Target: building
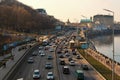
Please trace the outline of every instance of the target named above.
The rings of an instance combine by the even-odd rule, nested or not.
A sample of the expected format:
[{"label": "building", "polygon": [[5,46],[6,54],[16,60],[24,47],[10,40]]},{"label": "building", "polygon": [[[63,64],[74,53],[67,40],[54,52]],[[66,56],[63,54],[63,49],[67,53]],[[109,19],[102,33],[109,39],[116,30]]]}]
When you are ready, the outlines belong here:
[{"label": "building", "polygon": [[35,9],[41,14],[47,15],[47,13],[45,9]]},{"label": "building", "polygon": [[92,23],[93,23],[91,19],[81,19],[80,24],[81,27],[86,28],[91,28],[92,27]]},{"label": "building", "polygon": [[105,27],[109,27],[113,25],[114,24],[113,17],[114,16],[108,15],[96,15],[93,17],[93,21],[95,25],[101,24],[107,26]]}]

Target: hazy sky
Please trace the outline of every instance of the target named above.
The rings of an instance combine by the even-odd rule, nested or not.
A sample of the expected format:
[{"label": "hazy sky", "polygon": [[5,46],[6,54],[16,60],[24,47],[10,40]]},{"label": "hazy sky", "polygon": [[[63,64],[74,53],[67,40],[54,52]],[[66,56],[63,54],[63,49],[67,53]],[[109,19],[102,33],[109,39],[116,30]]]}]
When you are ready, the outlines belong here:
[{"label": "hazy sky", "polygon": [[115,21],[120,21],[120,0],[17,0],[29,6],[30,6],[35,9],[39,8],[43,8],[46,9],[46,10],[49,15],[53,15],[54,17],[63,21],[67,21],[68,18],[71,22],[79,22],[81,18],[82,19],[84,18],[80,15],[83,15],[87,17],[88,18],[89,18],[97,14],[111,14],[112,16],[112,13],[102,10],[104,9],[108,9],[114,11],[115,15]]}]

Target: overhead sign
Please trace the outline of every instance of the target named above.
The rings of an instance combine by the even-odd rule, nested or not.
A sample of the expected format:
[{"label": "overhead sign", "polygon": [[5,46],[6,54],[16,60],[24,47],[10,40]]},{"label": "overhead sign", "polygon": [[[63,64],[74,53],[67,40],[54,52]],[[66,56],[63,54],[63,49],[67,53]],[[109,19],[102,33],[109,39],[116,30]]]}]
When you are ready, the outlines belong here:
[{"label": "overhead sign", "polygon": [[87,43],[82,43],[80,47],[83,49],[87,49],[89,46],[89,44]]}]

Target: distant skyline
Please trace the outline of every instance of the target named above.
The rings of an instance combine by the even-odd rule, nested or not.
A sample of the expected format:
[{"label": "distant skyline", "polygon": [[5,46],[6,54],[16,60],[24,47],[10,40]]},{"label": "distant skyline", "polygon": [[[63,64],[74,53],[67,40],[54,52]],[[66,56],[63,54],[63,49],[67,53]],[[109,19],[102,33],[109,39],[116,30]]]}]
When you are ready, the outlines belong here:
[{"label": "distant skyline", "polygon": [[102,10],[104,9],[108,9],[114,11],[115,15],[115,16],[114,20],[118,22],[119,21],[120,23],[120,0],[17,0],[21,2],[22,2],[22,3],[27,5],[33,8],[33,9],[42,8],[46,10],[48,15],[52,15],[56,18],[62,21],[66,22],[68,18],[71,22],[80,22],[80,19],[85,19],[80,15],[83,15],[87,17],[88,18],[93,17],[95,15],[99,14],[108,15],[108,14],[112,15],[112,13]]}]

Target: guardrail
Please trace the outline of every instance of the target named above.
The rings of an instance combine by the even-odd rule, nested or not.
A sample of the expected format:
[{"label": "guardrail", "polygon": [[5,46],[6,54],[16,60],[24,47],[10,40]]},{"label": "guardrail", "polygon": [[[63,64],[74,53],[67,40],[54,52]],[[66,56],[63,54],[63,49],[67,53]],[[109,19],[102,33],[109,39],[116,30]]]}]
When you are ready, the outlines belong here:
[{"label": "guardrail", "polygon": [[9,71],[4,77],[2,80],[12,80],[13,78],[13,77],[17,71],[17,70],[20,66],[23,61],[25,61],[26,57],[29,55],[28,52],[32,52],[32,50],[36,48],[36,46],[37,48],[39,44],[35,44],[35,45],[26,51],[23,55],[13,66]]}]

